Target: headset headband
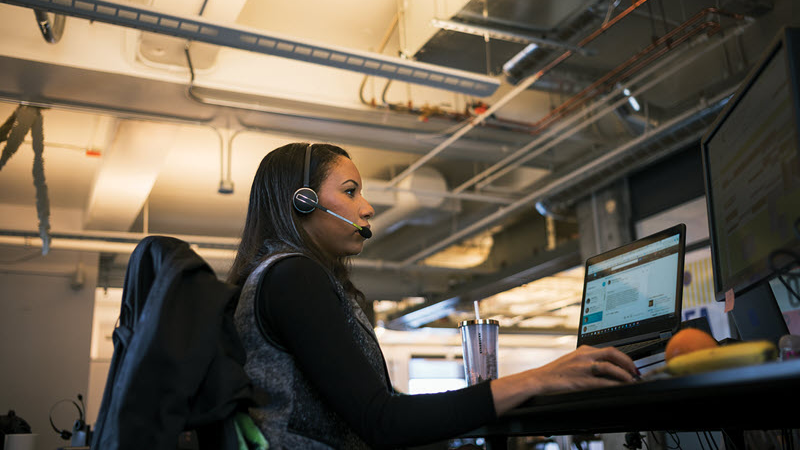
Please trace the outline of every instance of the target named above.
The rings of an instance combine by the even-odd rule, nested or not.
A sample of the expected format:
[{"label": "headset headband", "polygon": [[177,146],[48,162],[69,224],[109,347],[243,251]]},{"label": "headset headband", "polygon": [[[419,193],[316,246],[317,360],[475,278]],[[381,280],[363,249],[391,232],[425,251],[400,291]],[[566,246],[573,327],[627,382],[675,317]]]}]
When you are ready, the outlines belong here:
[{"label": "headset headband", "polygon": [[303,187],[309,188],[310,166],[311,154],[313,143],[309,143],[306,149],[305,155],[304,172],[304,182]]}]

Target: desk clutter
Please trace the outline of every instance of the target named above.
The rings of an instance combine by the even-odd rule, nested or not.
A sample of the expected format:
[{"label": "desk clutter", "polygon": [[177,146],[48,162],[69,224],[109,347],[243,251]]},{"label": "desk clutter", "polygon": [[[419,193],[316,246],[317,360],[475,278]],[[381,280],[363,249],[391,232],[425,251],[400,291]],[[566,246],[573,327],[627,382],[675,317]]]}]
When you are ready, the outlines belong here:
[{"label": "desk clutter", "polygon": [[675,376],[690,375],[726,369],[757,365],[779,360],[796,359],[800,346],[800,336],[787,335],[780,339],[779,346],[768,340],[757,340],[737,342],[733,341],[720,344],[709,334],[701,330],[689,328],[680,331],[670,339],[663,355],[663,363],[643,374],[643,379],[659,379]]}]

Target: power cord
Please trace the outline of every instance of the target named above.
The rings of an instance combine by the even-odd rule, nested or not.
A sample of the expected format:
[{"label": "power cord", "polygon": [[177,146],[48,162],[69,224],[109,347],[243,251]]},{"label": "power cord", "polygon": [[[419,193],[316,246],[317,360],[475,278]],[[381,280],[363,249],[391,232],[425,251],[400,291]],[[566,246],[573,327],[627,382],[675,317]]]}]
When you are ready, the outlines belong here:
[{"label": "power cord", "polygon": [[713,436],[712,432],[708,431],[705,431],[706,434],[713,444],[714,448],[719,449],[719,447],[716,441]]},{"label": "power cord", "polygon": [[732,447],[732,450],[738,450],[738,448],[734,442],[733,438],[729,435],[725,429],[721,430],[724,436],[723,439],[726,437],[728,438],[726,442],[725,441],[726,447],[727,450],[727,444],[730,443]]},{"label": "power cord", "polygon": [[666,438],[665,441],[665,445],[667,449],[682,449],[681,443],[679,435],[675,432],[667,432],[667,435],[671,437],[675,443],[675,445],[673,446],[669,446],[666,441]]},{"label": "power cord", "polygon": [[[785,275],[796,279],[800,277],[800,275],[790,273],[790,270],[797,266],[800,266],[800,255],[793,251],[788,249],[778,249],[771,252],[768,258],[769,268],[772,273],[777,275],[777,277],[791,295],[800,301],[800,294],[786,280]],[[790,263],[783,265],[776,264],[776,260],[778,256],[789,256],[792,261]]]},{"label": "power cord", "polygon": [[700,446],[701,450],[706,450],[706,448],[704,444],[703,445],[703,440],[701,439],[700,432],[695,432],[696,436],[697,436],[697,440]]},{"label": "power cord", "polygon": [[630,432],[625,434],[624,441],[626,442],[622,445],[628,449],[641,449],[643,440],[642,439],[642,435],[638,432]]}]

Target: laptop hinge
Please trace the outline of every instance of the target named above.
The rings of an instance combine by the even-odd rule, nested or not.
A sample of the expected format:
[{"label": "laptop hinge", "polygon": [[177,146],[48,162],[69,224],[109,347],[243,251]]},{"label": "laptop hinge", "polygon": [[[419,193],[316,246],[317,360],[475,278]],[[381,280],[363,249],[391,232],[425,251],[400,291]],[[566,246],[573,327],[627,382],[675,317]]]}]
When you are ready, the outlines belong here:
[{"label": "laptop hinge", "polygon": [[668,331],[660,333],[659,337],[662,339],[667,339],[671,337],[672,336],[672,332],[671,331]]}]

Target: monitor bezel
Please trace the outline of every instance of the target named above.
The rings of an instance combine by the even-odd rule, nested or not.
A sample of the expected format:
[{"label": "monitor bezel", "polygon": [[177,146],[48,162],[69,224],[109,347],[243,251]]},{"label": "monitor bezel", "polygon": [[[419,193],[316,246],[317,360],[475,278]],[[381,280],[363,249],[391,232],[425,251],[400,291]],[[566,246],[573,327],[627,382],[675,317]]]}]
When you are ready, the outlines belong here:
[{"label": "monitor bezel", "polygon": [[718,244],[715,231],[713,197],[710,178],[708,142],[711,141],[739,103],[755,83],[771,61],[784,49],[783,56],[786,60],[787,77],[790,81],[789,89],[793,102],[792,112],[796,126],[795,138],[797,141],[798,155],[800,159],[800,85],[800,55],[800,28],[784,27],[768,46],[761,57],[733,95],[702,138],[700,144],[708,221],[714,294],[716,301],[725,301],[727,291],[732,291],[734,295],[742,295],[775,276],[772,272],[765,271],[748,280],[736,284],[732,286],[723,286],[720,277],[719,259],[717,249]]}]

